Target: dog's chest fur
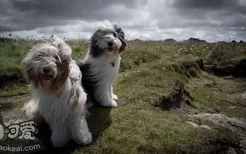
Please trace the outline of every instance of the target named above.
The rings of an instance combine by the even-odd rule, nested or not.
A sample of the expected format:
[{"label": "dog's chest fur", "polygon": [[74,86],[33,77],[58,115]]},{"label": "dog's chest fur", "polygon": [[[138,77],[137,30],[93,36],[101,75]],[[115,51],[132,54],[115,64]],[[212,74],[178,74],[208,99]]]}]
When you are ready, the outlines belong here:
[{"label": "dog's chest fur", "polygon": [[61,118],[67,118],[69,111],[69,100],[71,96],[72,90],[72,85],[70,79],[67,79],[65,83],[64,88],[60,93],[55,96],[51,96],[47,95],[42,92],[39,91],[37,94],[38,94],[39,102],[39,108],[41,113],[44,118],[48,123],[52,123],[53,120],[57,120]]},{"label": "dog's chest fur", "polygon": [[98,74],[97,79],[100,83],[101,84],[112,84],[112,83],[115,79],[118,73],[120,65],[120,56],[119,56],[114,59],[103,65],[100,65],[100,64],[92,66],[94,71],[95,71],[96,74]]},{"label": "dog's chest fur", "polygon": [[87,83],[85,82],[94,82],[90,84],[96,85],[109,84],[110,84],[114,81],[118,73],[120,65],[120,61],[121,59],[120,55],[118,55],[111,59],[97,58],[85,58],[81,64],[79,64],[81,70],[83,75],[83,85]]},{"label": "dog's chest fur", "polygon": [[119,70],[121,58],[119,54],[118,54],[113,57],[107,59],[103,57],[95,58],[93,58],[87,55],[88,56],[78,62],[78,64],[82,73],[83,77],[82,78],[82,83],[85,90],[88,95],[88,98],[93,100],[96,103],[94,93],[97,88],[101,86],[107,87],[111,86],[113,82],[116,78]]}]

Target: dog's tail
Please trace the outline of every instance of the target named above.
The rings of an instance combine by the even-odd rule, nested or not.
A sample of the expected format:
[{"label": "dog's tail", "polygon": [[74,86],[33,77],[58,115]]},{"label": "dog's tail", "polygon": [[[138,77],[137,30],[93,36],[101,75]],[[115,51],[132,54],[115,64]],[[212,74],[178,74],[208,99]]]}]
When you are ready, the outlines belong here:
[{"label": "dog's tail", "polygon": [[64,40],[55,35],[52,35],[51,38],[52,42],[53,40],[52,45],[58,48],[60,52],[60,54],[59,54],[63,60],[67,60],[69,61],[73,60],[71,58],[72,50],[68,44],[66,44]]}]

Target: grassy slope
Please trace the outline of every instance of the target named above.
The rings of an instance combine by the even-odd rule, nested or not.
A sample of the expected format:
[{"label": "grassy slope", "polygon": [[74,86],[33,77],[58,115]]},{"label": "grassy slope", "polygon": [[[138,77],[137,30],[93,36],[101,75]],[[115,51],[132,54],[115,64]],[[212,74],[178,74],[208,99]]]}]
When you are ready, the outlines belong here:
[{"label": "grassy slope", "polygon": [[6,43],[4,42],[0,42],[0,60],[1,64],[0,71],[1,74],[14,73],[20,73],[20,65],[21,59],[25,56],[26,52],[29,48],[24,42],[21,42],[13,41],[11,42]]},{"label": "grassy slope", "polygon": [[[227,130],[217,130],[209,131],[202,129],[193,128],[186,124],[187,119],[186,115],[180,114],[173,112],[163,111],[159,108],[154,106],[161,96],[166,95],[171,89],[175,81],[179,80],[185,83],[187,89],[196,100],[191,103],[199,109],[212,112],[220,112],[231,116],[246,117],[244,110],[245,104],[233,104],[227,101],[225,93],[226,89],[233,89],[238,90],[238,86],[246,83],[244,79],[235,79],[229,80],[213,76],[199,70],[193,60],[199,57],[206,58],[210,57],[214,50],[218,48],[218,44],[171,44],[160,42],[151,42],[131,41],[122,58],[120,73],[114,87],[114,92],[119,96],[118,107],[113,109],[103,108],[90,109],[91,114],[88,120],[90,127],[94,137],[94,144],[80,148],[68,146],[60,150],[62,152],[89,153],[163,153],[187,152],[189,153],[209,153],[219,151],[226,146],[218,143],[229,143],[238,138]],[[85,54],[87,46],[86,42],[73,41],[69,43],[73,49],[73,59],[77,59]],[[11,86],[5,87],[1,89],[0,96],[27,92],[27,86],[16,84],[15,87]],[[7,65],[0,69],[7,72],[15,68],[19,71],[19,63],[25,53],[24,49],[30,48],[23,43],[22,54],[16,53],[9,58],[15,57],[15,64]],[[13,97],[5,97],[0,98],[0,103],[12,102],[16,103],[18,109],[30,96],[28,95],[21,99]],[[233,44],[223,45],[223,49],[236,49],[233,59],[245,55],[244,45],[238,44],[236,48],[232,48]],[[191,63],[192,67],[188,69],[184,69],[184,63]],[[221,51],[226,56],[231,50]],[[8,58],[8,54],[3,54],[3,59]],[[231,105],[238,106],[235,108],[227,108]],[[217,61],[221,60],[215,56],[212,56]]]}]

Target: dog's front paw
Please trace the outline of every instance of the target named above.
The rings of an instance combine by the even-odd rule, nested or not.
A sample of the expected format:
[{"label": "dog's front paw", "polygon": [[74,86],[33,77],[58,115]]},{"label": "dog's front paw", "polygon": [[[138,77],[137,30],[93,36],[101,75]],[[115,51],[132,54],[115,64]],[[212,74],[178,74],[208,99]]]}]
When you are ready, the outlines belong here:
[{"label": "dog's front paw", "polygon": [[86,145],[92,143],[92,135],[89,131],[88,133],[84,135],[82,141],[84,145]]},{"label": "dog's front paw", "polygon": [[118,100],[118,96],[114,94],[112,94],[112,99],[116,101]]},{"label": "dog's front paw", "polygon": [[86,133],[85,132],[81,138],[79,138],[75,139],[75,142],[80,145],[86,145],[92,143],[92,134],[89,132]]},{"label": "dog's front paw", "polygon": [[53,147],[59,147],[57,148],[65,146],[67,142],[65,141],[55,139],[57,138],[51,137],[51,139]]},{"label": "dog's front paw", "polygon": [[52,141],[52,142],[53,147],[57,147],[58,148],[63,147],[67,144],[61,141]]},{"label": "dog's front paw", "polygon": [[115,100],[111,99],[110,101],[105,104],[104,105],[104,106],[111,107],[117,107],[117,102]]},{"label": "dog's front paw", "polygon": [[66,133],[61,131],[61,132],[56,131],[54,132],[53,130],[52,134],[51,139],[53,147],[61,147],[65,146],[68,141],[68,137]]},{"label": "dog's front paw", "polygon": [[88,109],[94,107],[94,103],[92,101],[88,101],[86,104]]}]

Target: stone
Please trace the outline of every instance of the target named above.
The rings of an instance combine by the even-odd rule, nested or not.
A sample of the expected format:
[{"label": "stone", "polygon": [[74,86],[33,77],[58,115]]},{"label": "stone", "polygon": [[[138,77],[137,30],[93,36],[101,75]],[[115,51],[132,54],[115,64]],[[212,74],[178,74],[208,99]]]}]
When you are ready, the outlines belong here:
[{"label": "stone", "polygon": [[203,128],[208,130],[212,130],[212,128],[207,125],[200,125],[200,128]]},{"label": "stone", "polygon": [[199,126],[199,125],[193,122],[189,121],[186,122],[186,123],[196,128],[200,127]]}]

